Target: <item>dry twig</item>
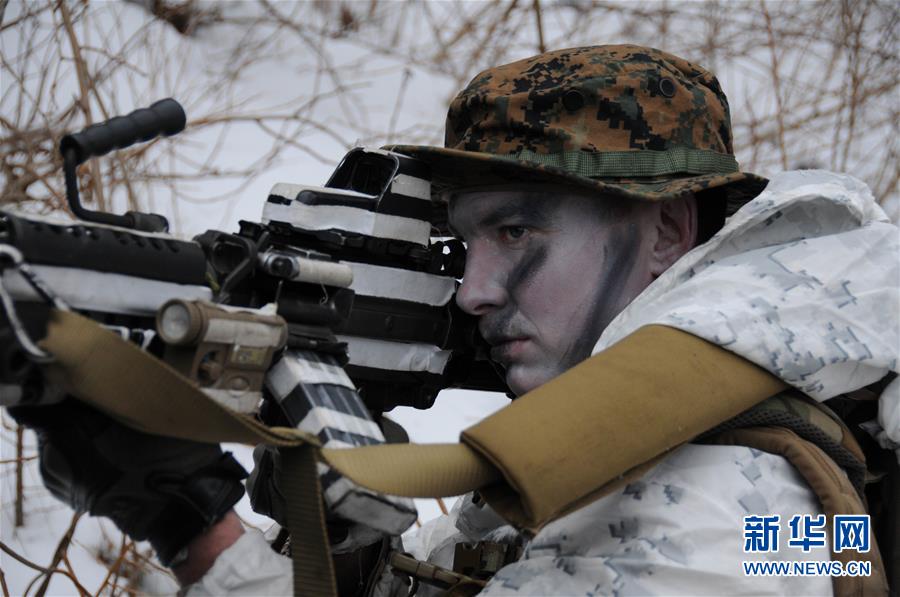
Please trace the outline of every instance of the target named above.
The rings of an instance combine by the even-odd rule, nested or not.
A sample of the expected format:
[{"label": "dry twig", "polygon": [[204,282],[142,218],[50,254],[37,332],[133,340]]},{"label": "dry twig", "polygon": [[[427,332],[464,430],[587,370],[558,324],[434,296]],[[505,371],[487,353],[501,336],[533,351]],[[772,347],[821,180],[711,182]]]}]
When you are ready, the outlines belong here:
[{"label": "dry twig", "polygon": [[[72,517],[68,528],[58,543],[53,556],[51,563],[46,570],[52,570],[56,569],[60,562],[64,560],[66,556],[66,552],[73,538],[76,527],[82,515],[82,512],[75,512]],[[50,581],[50,575],[48,572],[45,576],[37,592],[37,597],[44,597]]]},{"label": "dry twig", "polygon": [[27,595],[33,582],[45,576],[49,577],[53,574],[60,574],[70,579],[82,597],[91,595],[81,584],[74,575],[67,571],[58,568],[52,569],[44,568],[34,563],[23,557],[9,547],[4,542],[0,541],[0,549],[14,559],[25,566],[41,573],[29,586],[24,593]]},{"label": "dry twig", "polygon": [[15,527],[21,527],[24,523],[24,503],[23,465],[26,459],[23,455],[24,451],[24,446],[23,442],[24,434],[24,429],[21,425],[16,427],[16,450],[15,469],[16,485],[15,508]]}]

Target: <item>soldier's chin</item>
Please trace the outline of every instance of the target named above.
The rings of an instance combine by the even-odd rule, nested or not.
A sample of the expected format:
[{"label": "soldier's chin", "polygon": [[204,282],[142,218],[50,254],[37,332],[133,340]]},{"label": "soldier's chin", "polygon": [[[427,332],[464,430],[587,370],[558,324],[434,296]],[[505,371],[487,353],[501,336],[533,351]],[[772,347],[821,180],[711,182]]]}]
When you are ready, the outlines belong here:
[{"label": "soldier's chin", "polygon": [[553,378],[554,376],[546,371],[533,367],[521,364],[513,364],[506,367],[506,383],[509,388],[516,396],[520,396],[537,388]]}]

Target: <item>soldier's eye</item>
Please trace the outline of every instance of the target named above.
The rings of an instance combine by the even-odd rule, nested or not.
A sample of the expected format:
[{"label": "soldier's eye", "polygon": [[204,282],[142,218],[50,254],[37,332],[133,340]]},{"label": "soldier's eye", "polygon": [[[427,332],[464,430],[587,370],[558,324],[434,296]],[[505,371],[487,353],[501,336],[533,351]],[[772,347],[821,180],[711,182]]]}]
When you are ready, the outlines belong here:
[{"label": "soldier's eye", "polygon": [[527,228],[523,226],[505,226],[500,229],[501,237],[505,240],[518,240],[524,237],[527,232]]}]

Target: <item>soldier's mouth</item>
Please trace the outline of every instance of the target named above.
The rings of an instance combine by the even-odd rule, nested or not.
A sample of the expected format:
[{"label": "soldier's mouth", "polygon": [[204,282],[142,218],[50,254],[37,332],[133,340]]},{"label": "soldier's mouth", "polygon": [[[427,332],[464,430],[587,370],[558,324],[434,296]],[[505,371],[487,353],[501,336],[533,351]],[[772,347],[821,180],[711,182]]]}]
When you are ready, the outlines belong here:
[{"label": "soldier's mouth", "polygon": [[492,346],[490,353],[491,359],[500,364],[508,364],[518,359],[526,348],[529,341],[528,337],[519,337],[515,338],[504,338],[491,342]]}]

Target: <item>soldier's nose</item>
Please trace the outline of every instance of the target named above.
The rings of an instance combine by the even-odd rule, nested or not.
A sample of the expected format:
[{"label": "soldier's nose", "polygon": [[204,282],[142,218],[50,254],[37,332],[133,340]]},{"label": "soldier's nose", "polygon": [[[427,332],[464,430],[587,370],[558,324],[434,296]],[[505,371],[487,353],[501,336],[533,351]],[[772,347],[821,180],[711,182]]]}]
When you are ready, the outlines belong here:
[{"label": "soldier's nose", "polygon": [[479,247],[477,243],[469,243],[464,274],[461,285],[456,294],[456,301],[459,307],[467,313],[477,316],[484,315],[503,306],[507,299],[506,289],[502,282],[500,268],[492,261],[490,253]]}]

